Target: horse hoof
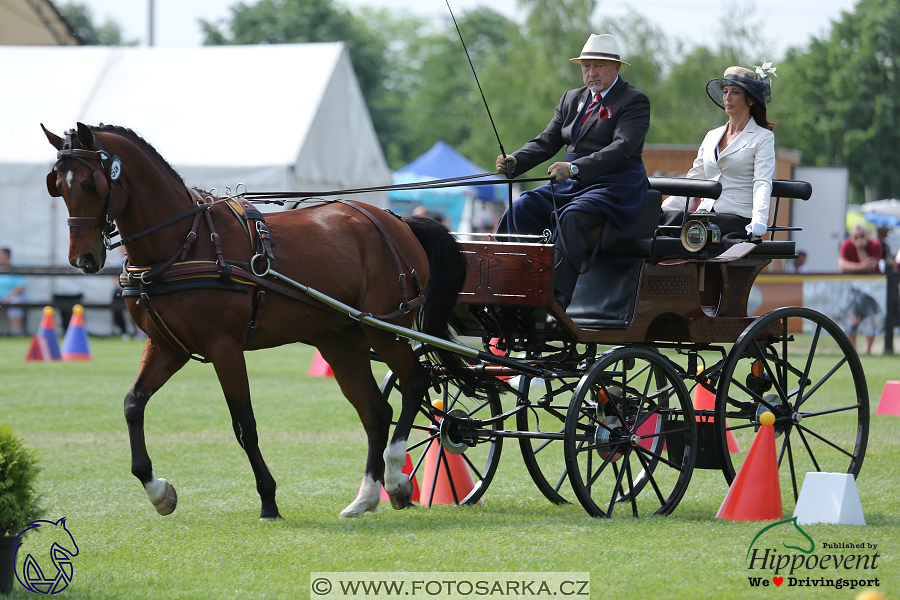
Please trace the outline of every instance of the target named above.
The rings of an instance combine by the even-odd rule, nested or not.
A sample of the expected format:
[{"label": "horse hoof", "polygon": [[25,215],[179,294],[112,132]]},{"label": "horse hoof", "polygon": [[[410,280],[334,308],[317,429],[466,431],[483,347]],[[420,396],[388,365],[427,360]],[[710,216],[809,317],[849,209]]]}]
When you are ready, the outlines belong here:
[{"label": "horse hoof", "polygon": [[387,492],[393,509],[399,510],[413,506],[411,499],[413,488],[411,481],[407,480],[396,489],[392,492]]},{"label": "horse hoof", "polygon": [[165,492],[162,498],[157,502],[153,504],[159,514],[165,516],[173,513],[177,505],[177,494],[175,488],[168,482],[164,479],[160,479],[160,481],[165,483]]},{"label": "horse hoof", "polygon": [[356,501],[347,506],[340,514],[340,518],[359,518],[367,512],[375,513],[379,512],[378,508],[378,504],[377,500],[374,504]]},{"label": "horse hoof", "polygon": [[259,520],[261,521],[259,522],[271,522],[282,521],[285,519],[279,514],[277,514],[277,515],[273,517],[269,516],[261,516]]}]

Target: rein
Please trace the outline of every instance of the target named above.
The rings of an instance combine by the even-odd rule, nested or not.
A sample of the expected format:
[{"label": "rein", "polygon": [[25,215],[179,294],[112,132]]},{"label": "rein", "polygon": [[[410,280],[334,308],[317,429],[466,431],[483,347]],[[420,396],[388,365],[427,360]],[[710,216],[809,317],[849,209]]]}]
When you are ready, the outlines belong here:
[{"label": "rein", "polygon": [[[463,187],[485,185],[499,185],[498,180],[482,181],[471,181],[471,180],[500,174],[497,172],[487,173],[420,182],[371,187],[319,192],[243,192],[242,196],[255,203],[267,203],[283,205],[288,199],[309,199],[323,197],[374,192],[383,192],[426,189],[434,189],[450,187]],[[514,180],[521,183],[540,182],[546,182],[553,179],[552,177],[542,177],[538,178],[523,178]]]}]

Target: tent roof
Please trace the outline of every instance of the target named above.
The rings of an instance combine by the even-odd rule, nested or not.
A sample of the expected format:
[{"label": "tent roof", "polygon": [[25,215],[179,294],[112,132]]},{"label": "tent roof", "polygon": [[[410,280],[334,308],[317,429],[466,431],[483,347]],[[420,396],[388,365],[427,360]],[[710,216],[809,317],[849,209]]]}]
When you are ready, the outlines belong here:
[{"label": "tent roof", "polygon": [[89,124],[107,123],[129,127],[148,141],[174,166],[232,167],[297,166],[296,180],[312,179],[331,189],[390,183],[390,175],[343,43],[304,44],[179,48],[91,47],[0,47],[0,68],[6,83],[0,92],[0,113],[6,116],[0,128],[0,162],[53,163],[53,155],[39,127],[40,122],[59,135],[80,121]]},{"label": "tent roof", "polygon": [[1,0],[0,5],[0,45],[80,45],[80,41],[68,23],[49,0]]},{"label": "tent roof", "polygon": [[[443,141],[438,141],[426,152],[411,162],[395,171],[395,182],[398,177],[408,181],[416,180],[423,181],[430,179],[445,179],[479,174],[486,172]],[[502,186],[476,186],[475,196],[479,198],[495,198],[495,188],[502,188]]]}]

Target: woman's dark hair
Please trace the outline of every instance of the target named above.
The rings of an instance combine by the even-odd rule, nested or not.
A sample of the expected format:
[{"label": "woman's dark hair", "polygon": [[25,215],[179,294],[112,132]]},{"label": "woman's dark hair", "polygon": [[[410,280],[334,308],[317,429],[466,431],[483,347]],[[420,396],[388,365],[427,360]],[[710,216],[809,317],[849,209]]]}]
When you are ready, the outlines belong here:
[{"label": "woman's dark hair", "polygon": [[769,122],[767,119],[767,112],[765,103],[759,101],[754,98],[755,102],[750,107],[750,114],[759,126],[763,127],[771,131],[778,122]]}]

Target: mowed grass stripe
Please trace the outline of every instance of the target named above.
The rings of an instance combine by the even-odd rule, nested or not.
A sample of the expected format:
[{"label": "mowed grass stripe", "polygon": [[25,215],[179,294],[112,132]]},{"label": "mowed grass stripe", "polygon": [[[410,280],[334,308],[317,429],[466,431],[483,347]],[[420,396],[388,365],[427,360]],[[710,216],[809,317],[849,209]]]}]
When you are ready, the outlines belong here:
[{"label": "mowed grass stripe", "polygon": [[[80,548],[72,584],[63,594],[69,598],[307,598],[311,571],[590,571],[593,599],[625,594],[639,598],[759,598],[781,593],[797,598],[853,598],[850,590],[750,589],[745,554],[761,524],[721,522],[713,518],[727,490],[720,472],[696,471],[685,498],[671,517],[635,520],[624,514],[608,520],[591,519],[579,505],[554,507],[541,497],[526,472],[516,442],[506,439],[498,472],[481,506],[438,507],[394,511],[385,503],[380,512],[347,522],[336,515],[354,496],[363,472],[366,446],[362,425],[332,379],[306,378],[314,350],[300,344],[246,355],[262,451],[277,481],[282,523],[258,523],[259,501],[248,462],[232,434],[227,408],[211,366],[189,363],[149,403],[146,418],[147,445],[157,474],[175,483],[180,503],[172,516],[158,517],[130,470],[130,457],[121,401],[135,377],[141,344],[113,339],[91,339],[92,361],[85,363],[25,363],[28,340],[1,339],[0,344],[0,421],[9,423],[32,447],[40,447],[44,471],[39,479],[50,519],[65,516]],[[899,418],[873,415],[885,381],[898,378],[896,357],[863,357],[873,412],[868,454],[858,484],[868,524],[865,528],[818,525],[803,528],[818,542],[861,541],[879,544],[881,588],[888,598],[900,594],[900,477]],[[17,584],[11,598],[34,597]],[[385,367],[377,365],[379,383]]]}]

